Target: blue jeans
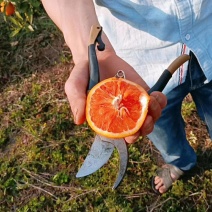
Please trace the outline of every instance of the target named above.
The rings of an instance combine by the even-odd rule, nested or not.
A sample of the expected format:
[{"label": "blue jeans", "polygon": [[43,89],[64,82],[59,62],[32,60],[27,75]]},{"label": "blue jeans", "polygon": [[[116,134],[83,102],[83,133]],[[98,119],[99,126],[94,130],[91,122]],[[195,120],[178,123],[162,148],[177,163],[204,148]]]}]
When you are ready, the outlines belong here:
[{"label": "blue jeans", "polygon": [[201,118],[206,123],[211,139],[212,137],[212,81],[206,84],[203,83],[206,79],[200,66],[195,56],[191,52],[191,58],[189,64],[188,71],[185,82],[177,87],[167,94],[167,98],[168,102],[166,108],[163,110],[161,118],[156,122],[155,127],[152,133],[148,135],[149,138],[160,152],[163,158],[166,163],[174,165],[184,171],[190,170],[196,163],[196,153],[190,145],[186,138],[185,129],[185,124],[183,119],[181,115],[181,111],[182,101],[189,92],[191,94],[196,106],[198,113]]}]

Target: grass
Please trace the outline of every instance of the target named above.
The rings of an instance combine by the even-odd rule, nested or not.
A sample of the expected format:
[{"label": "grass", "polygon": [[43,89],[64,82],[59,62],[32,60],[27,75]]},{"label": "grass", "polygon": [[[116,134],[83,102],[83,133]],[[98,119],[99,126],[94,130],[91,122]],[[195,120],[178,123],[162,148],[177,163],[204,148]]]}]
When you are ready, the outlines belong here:
[{"label": "grass", "polygon": [[64,91],[64,84],[73,66],[70,53],[60,33],[46,16],[37,19],[37,30],[29,34],[22,33],[14,38],[9,38],[9,27],[2,21],[0,34],[1,40],[0,44],[0,121],[0,212],[15,211],[21,212],[32,211],[115,211],[127,212],[134,211],[166,211],[175,212],[211,211],[212,199],[212,145],[205,126],[198,118],[195,106],[191,99],[185,99],[182,110],[186,125],[186,131],[188,139],[196,151],[198,156],[197,168],[177,182],[168,193],[158,196],[152,192],[150,184],[151,177],[158,165],[161,165],[161,157],[150,141],[145,137],[129,147],[129,165],[124,180],[116,190],[111,189],[117,173],[119,159],[116,150],[109,161],[102,169],[87,177],[78,180],[75,176],[90,148],[94,134],[86,124],[79,126],[74,125],[72,115]]}]

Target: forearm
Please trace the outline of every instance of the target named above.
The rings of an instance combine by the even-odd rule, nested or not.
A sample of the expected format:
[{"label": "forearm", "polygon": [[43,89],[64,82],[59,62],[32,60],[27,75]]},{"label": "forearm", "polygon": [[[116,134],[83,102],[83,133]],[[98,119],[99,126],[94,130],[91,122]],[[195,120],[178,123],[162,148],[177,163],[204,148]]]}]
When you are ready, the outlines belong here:
[{"label": "forearm", "polygon": [[[75,62],[82,61],[83,59],[87,59],[87,49],[90,32],[91,26],[98,23],[98,21],[95,10],[92,0],[42,0],[43,5],[46,11],[49,16],[62,32],[65,40],[72,52]],[[108,48],[112,48],[108,40],[104,34],[103,39],[106,43]]]}]

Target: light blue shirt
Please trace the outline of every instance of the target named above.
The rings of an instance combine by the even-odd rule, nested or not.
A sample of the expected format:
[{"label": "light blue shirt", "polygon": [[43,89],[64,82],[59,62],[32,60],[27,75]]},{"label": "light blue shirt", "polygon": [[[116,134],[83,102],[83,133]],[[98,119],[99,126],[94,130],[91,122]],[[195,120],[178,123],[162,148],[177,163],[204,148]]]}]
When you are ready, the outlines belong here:
[{"label": "light blue shirt", "polygon": [[[212,78],[212,0],[165,0],[161,1],[157,0],[94,0],[96,10],[99,21],[112,44],[117,54],[132,66],[148,84],[151,88],[159,77],[163,70],[167,68],[171,62],[181,54],[188,53],[191,49],[196,56],[209,82]],[[174,74],[163,93],[168,92],[176,86],[184,82],[188,63],[184,63]]]}]

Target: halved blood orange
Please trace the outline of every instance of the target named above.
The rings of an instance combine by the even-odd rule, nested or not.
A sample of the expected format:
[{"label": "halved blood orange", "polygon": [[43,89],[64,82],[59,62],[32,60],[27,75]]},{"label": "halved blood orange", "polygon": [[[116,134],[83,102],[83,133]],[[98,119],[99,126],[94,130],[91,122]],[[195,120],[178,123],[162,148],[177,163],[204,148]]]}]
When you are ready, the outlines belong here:
[{"label": "halved blood orange", "polygon": [[150,98],[146,91],[140,86],[128,80],[121,78],[113,77],[102,81],[93,87],[90,91],[87,97],[86,110],[86,118],[88,123],[93,130],[97,133],[103,136],[111,138],[123,138],[132,135],[138,131],[141,127],[146,117],[148,110],[148,105]]}]

